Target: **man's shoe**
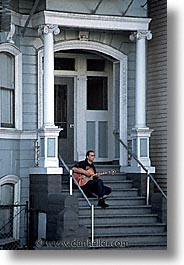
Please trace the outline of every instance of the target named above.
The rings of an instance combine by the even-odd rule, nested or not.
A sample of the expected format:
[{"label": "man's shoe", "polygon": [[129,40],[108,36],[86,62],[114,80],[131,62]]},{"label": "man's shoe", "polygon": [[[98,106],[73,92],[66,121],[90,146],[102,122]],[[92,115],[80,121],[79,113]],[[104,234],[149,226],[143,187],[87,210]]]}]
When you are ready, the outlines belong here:
[{"label": "man's shoe", "polygon": [[104,194],[103,199],[105,199],[110,195],[105,195]]},{"label": "man's shoe", "polygon": [[105,203],[104,199],[99,199],[98,203],[98,207],[99,206],[103,208],[105,208],[109,206],[109,205]]}]

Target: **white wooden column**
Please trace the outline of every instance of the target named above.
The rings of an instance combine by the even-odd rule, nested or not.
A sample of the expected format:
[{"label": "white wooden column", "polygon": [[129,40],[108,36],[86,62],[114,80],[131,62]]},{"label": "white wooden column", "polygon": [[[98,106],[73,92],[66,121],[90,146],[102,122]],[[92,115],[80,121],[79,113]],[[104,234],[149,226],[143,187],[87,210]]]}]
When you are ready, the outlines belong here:
[{"label": "white wooden column", "polygon": [[139,32],[137,35],[136,48],[136,103],[135,122],[135,128],[145,128],[146,126],[146,50],[145,35],[144,35]]},{"label": "white wooden column", "polygon": [[[43,123],[42,128],[39,132],[40,152],[39,167],[44,168],[59,168],[58,155],[58,136],[61,129],[57,129],[59,128],[54,125],[54,35],[61,33],[57,25],[52,25],[43,25],[39,27],[39,33],[44,34],[44,58],[43,56],[44,63],[44,67],[43,78],[44,82],[43,103]],[[51,171],[47,170],[48,173],[56,171],[51,170]]]},{"label": "white wooden column", "polygon": [[41,28],[44,35],[44,95],[43,99],[44,103],[44,124],[43,124],[45,128],[54,126],[54,45],[53,34],[55,35],[59,34],[60,31],[57,25],[45,25],[41,27]]},{"label": "white wooden column", "polygon": [[[152,36],[150,31],[138,31],[130,35],[130,40],[136,40],[136,79],[135,96],[136,94],[135,103],[135,125],[132,129],[131,137],[132,139],[132,151],[137,157],[143,165],[149,168],[151,172],[154,172],[154,168],[151,166],[151,162],[149,156],[149,142],[152,130],[149,129],[146,125],[146,66],[146,40],[151,40]],[[133,159],[132,160],[131,165],[135,170],[136,166],[138,168],[137,172],[142,171],[138,163]]]}]

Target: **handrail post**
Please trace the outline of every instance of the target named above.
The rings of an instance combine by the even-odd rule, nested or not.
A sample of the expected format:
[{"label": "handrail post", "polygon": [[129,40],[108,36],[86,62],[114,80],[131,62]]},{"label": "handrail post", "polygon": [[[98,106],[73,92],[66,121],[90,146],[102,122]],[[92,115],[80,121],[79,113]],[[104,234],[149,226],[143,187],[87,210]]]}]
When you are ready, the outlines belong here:
[{"label": "handrail post", "polygon": [[29,248],[29,204],[27,200],[26,202],[26,207],[25,205],[26,215],[26,227],[27,225],[26,230],[26,239],[27,243],[26,241],[27,245],[26,243],[28,250]]},{"label": "handrail post", "polygon": [[124,147],[127,151],[133,158],[141,167],[146,173],[147,175],[147,187],[146,202],[147,206],[149,204],[150,188],[150,178],[159,190],[165,199],[167,200],[167,196],[166,195],[157,182],[154,178],[149,172],[149,171],[139,160],[134,153],[131,152],[126,145],[120,138],[118,133],[114,130],[114,133],[113,131],[114,136]]},{"label": "handrail post", "polygon": [[94,205],[91,205],[91,236],[92,240],[91,238],[92,244],[93,246],[94,240]]},{"label": "handrail post", "polygon": [[150,191],[150,177],[148,172],[147,175],[147,186],[146,199],[146,205],[149,205],[149,201]]},{"label": "handrail post", "polygon": [[70,195],[72,195],[72,184],[73,186],[72,179],[72,170],[70,170]]},{"label": "handrail post", "polygon": [[75,183],[79,190],[80,191],[87,202],[89,206],[91,209],[91,240],[93,245],[94,241],[94,205],[91,204],[91,203],[82,189],[73,175],[73,173],[71,169],[70,171],[68,167],[62,158],[63,157],[59,156],[59,159],[63,164],[65,168],[70,175],[70,195],[72,195],[72,192],[73,182]]}]

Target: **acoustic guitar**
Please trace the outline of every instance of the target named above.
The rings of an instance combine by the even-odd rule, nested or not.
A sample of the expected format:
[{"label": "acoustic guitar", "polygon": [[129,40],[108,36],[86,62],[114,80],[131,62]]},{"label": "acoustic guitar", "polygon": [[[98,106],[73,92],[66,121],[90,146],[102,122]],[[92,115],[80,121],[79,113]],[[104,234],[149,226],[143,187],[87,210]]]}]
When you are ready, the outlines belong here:
[{"label": "acoustic guitar", "polygon": [[96,178],[100,177],[100,176],[109,174],[113,175],[117,172],[115,170],[105,171],[107,172],[94,173],[94,170],[91,168],[90,168],[85,171],[87,171],[91,174],[90,177],[88,177],[85,175],[77,173],[73,173],[73,175],[77,181],[80,186],[84,186],[87,182]]}]

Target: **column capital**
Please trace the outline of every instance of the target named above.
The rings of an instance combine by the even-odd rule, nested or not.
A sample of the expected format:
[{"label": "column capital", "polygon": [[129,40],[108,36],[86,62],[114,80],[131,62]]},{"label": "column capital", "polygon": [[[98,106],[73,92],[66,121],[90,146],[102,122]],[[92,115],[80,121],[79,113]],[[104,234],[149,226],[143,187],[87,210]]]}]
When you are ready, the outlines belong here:
[{"label": "column capital", "polygon": [[60,29],[59,29],[58,25],[50,24],[47,24],[39,26],[38,31],[38,33],[39,35],[44,34],[53,33],[54,35],[58,35],[60,33]]},{"label": "column capital", "polygon": [[151,40],[152,38],[152,34],[150,30],[145,31],[139,30],[130,34],[129,39],[132,41],[143,39]]}]

